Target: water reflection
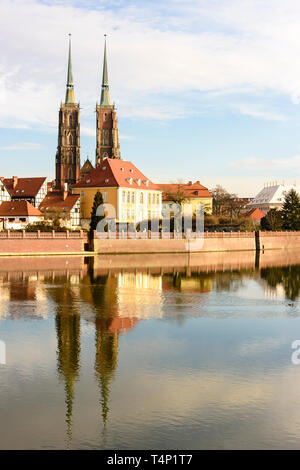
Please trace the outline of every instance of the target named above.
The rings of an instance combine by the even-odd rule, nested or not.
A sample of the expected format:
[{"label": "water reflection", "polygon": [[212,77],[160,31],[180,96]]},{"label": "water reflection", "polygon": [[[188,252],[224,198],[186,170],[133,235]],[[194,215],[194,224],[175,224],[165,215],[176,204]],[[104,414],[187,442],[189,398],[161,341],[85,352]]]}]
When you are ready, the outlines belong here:
[{"label": "water reflection", "polygon": [[[57,349],[56,366],[58,377],[64,386],[66,447],[72,447],[74,439],[74,426],[81,427],[75,410],[80,410],[82,397],[78,389],[78,383],[83,380],[82,351],[82,338],[86,325],[93,334],[93,344],[89,343],[91,350],[87,367],[91,367],[96,385],[98,406],[95,413],[101,421],[102,447],[106,446],[106,439],[110,438],[109,430],[114,424],[112,400],[111,396],[117,380],[120,358],[124,344],[120,337],[136,330],[138,326],[154,319],[163,325],[166,320],[196,318],[225,318],[229,316],[262,317],[261,311],[254,310],[259,300],[269,316],[268,305],[273,302],[271,315],[288,316],[293,305],[292,315],[300,317],[300,309],[297,301],[300,294],[300,264],[271,266],[264,259],[260,269],[253,254],[248,260],[218,254],[212,266],[202,260],[190,258],[188,267],[184,258],[173,257],[173,265],[144,267],[139,259],[131,257],[127,260],[130,266],[124,267],[124,258],[91,258],[85,260],[81,258],[57,259],[57,266],[54,259],[34,260],[34,266],[28,264],[28,260],[19,259],[19,264],[6,271],[0,261],[0,320],[54,319]],[[283,305],[276,304],[276,298],[283,293],[289,302]],[[249,352],[251,344],[239,350]],[[283,263],[281,254],[278,263]],[[235,306],[240,307],[235,314]],[[260,349],[255,345],[255,351]]]}]

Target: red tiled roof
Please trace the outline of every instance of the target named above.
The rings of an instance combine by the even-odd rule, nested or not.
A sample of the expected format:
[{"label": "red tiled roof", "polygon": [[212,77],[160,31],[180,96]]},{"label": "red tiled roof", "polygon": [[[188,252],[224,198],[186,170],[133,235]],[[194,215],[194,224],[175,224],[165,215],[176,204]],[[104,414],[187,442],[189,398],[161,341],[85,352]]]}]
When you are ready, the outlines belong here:
[{"label": "red tiled roof", "polygon": [[40,216],[42,215],[40,211],[27,201],[21,200],[23,201],[4,201],[0,206],[0,215],[1,217],[10,216],[10,217],[14,215],[17,216]]},{"label": "red tiled roof", "polygon": [[242,214],[244,217],[248,217],[254,220],[260,221],[266,214],[258,208],[255,208],[247,212]]},{"label": "red tiled roof", "polygon": [[[3,182],[6,188],[12,197],[35,197],[38,193],[42,185],[45,181],[47,177],[41,177],[17,178],[15,177],[13,178],[3,178]],[[14,183],[14,179],[16,178],[16,184],[15,188],[13,187]]]},{"label": "red tiled roof", "polygon": [[168,200],[168,194],[176,194],[177,192],[181,192],[188,198],[201,198],[206,197],[211,198],[212,196],[208,189],[197,181],[194,183],[190,182],[186,184],[157,184],[157,187],[163,191],[163,200]]},{"label": "red tiled roof", "polygon": [[78,200],[80,196],[75,194],[68,194],[64,200],[63,197],[63,192],[61,191],[50,191],[46,196],[41,203],[39,207],[40,210],[44,210],[48,208],[51,208],[62,209],[66,211],[71,211],[75,204]]},{"label": "red tiled roof", "polygon": [[[73,188],[98,187],[126,187],[140,189],[146,189],[159,190],[158,186],[153,183],[132,164],[132,162],[116,159],[107,158],[98,166],[94,169],[86,176],[73,186]],[[148,185],[147,187],[146,181],[148,181]],[[131,178],[131,184],[129,183]],[[140,180],[140,186],[138,183]]]}]

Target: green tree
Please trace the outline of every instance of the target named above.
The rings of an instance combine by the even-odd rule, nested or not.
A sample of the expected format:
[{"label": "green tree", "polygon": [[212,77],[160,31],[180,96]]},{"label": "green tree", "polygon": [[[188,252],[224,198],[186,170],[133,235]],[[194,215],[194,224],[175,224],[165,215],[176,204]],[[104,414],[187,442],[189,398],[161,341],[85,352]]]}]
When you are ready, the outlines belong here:
[{"label": "green tree", "polygon": [[100,191],[97,191],[97,193],[95,195],[92,209],[91,213],[90,230],[89,229],[90,235],[92,235],[94,230],[96,230],[98,222],[101,220],[106,216],[97,216],[96,213],[99,206],[103,204],[103,199],[102,195]]},{"label": "green tree", "polygon": [[281,230],[283,225],[282,212],[275,208],[274,209],[270,209],[266,215],[266,216],[261,219],[261,229],[267,231],[272,231]]},{"label": "green tree", "polygon": [[293,188],[285,195],[285,199],[283,204],[282,211],[283,228],[287,230],[300,230],[300,199],[298,194]]}]

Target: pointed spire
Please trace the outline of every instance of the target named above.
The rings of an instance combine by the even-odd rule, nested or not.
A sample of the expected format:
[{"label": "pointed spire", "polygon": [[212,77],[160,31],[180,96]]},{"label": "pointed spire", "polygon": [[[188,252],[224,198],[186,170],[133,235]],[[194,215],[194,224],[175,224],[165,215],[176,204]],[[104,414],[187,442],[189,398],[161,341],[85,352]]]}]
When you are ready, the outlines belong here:
[{"label": "pointed spire", "polygon": [[68,67],[67,85],[65,104],[75,104],[74,86],[73,79],[72,68],[71,49],[71,34],[69,34],[69,48]]},{"label": "pointed spire", "polygon": [[106,52],[106,35],[105,33],[104,52],[103,70],[102,85],[101,96],[100,105],[109,106],[110,106],[109,86],[108,81],[107,59]]}]

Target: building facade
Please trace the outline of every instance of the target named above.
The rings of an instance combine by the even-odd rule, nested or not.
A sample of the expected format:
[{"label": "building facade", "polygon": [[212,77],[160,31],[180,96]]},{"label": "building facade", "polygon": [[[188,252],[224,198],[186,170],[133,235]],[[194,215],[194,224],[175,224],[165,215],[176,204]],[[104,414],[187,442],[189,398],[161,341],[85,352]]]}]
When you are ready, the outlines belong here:
[{"label": "building facade", "polygon": [[89,223],[90,218],[95,195],[100,190],[104,203],[110,204],[115,208],[116,222],[133,223],[137,223],[143,220],[161,217],[162,205],[162,191],[144,175],[130,162],[117,159],[113,159],[107,158],[72,188],[72,193],[80,195],[81,201],[81,217],[84,223]]},{"label": "building facade", "polygon": [[71,49],[71,37],[69,40],[69,49],[68,70],[67,85],[65,103],[60,106],[59,114],[58,137],[58,144],[56,156],[56,189],[63,189],[65,184],[71,186],[77,182],[80,178],[80,105],[75,103],[74,87],[72,70]]},{"label": "building facade", "polygon": [[181,204],[184,212],[184,205],[188,204],[192,206],[192,213],[195,215],[200,204],[204,209],[205,214],[212,214],[213,196],[205,186],[201,185],[199,181],[194,182],[190,181],[186,184],[156,184],[161,189],[163,193],[162,197],[163,205],[163,209],[167,209],[170,205],[177,202]]},{"label": "building facade", "polygon": [[262,190],[253,198],[247,206],[248,210],[253,209],[259,209],[266,214],[270,209],[281,209],[286,195],[292,189],[296,191],[300,195],[300,186],[296,185],[297,184],[291,185],[279,184],[275,181],[274,183],[266,184]]},{"label": "building facade", "polygon": [[47,193],[47,181],[46,177],[38,177],[20,178],[16,176],[11,177],[13,178],[3,178],[2,183],[6,190],[9,194],[11,200],[23,200],[27,201],[35,207],[37,208],[45,197]]},{"label": "building facade", "polygon": [[96,104],[96,166],[100,165],[104,160],[106,158],[112,158],[121,159],[118,131],[118,122],[116,113],[115,104],[111,105],[109,91],[107,63],[106,48],[106,42],[105,40],[102,84],[100,104]]}]

